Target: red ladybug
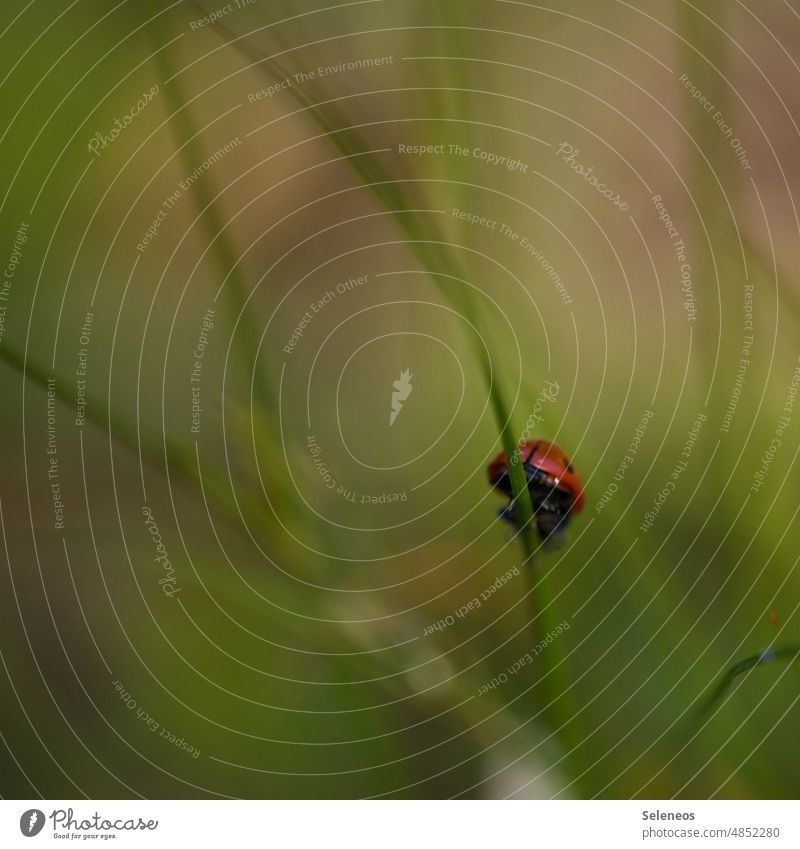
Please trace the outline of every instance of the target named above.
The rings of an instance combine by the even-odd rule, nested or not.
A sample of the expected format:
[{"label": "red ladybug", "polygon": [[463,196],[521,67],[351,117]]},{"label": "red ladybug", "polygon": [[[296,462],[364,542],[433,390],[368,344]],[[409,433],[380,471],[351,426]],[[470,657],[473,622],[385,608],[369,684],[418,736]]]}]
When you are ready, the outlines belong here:
[{"label": "red ladybug", "polygon": [[[558,446],[545,440],[529,440],[519,444],[520,461],[524,469],[534,512],[533,519],[541,539],[552,544],[563,540],[564,529],[573,515],[581,511],[584,503],[582,483],[570,460]],[[501,452],[489,465],[487,471],[490,484],[509,499],[509,503],[500,513],[501,517],[517,526],[506,454]]]}]

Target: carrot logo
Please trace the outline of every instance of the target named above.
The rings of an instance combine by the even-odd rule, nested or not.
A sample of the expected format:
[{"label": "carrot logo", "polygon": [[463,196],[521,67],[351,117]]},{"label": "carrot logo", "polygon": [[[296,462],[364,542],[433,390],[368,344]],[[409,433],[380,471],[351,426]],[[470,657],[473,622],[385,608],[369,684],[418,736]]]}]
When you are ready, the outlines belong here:
[{"label": "carrot logo", "polygon": [[24,812],[20,818],[20,829],[22,834],[27,837],[32,837],[37,835],[43,829],[45,822],[45,815],[40,809],[31,809]]},{"label": "carrot logo", "polygon": [[406,369],[401,372],[399,380],[393,382],[394,391],[392,394],[391,409],[389,423],[390,427],[394,422],[402,408],[404,403],[408,398],[413,388],[411,381],[412,375],[409,369]]}]

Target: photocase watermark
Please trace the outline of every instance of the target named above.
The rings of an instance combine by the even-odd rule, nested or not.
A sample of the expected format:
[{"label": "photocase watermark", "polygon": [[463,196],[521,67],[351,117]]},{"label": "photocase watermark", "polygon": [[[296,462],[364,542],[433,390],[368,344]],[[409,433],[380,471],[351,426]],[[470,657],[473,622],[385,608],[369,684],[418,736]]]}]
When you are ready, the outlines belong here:
[{"label": "photocase watermark", "polygon": [[455,619],[463,619],[471,612],[481,607],[484,602],[489,600],[493,594],[514,577],[519,575],[519,568],[515,566],[499,577],[482,592],[460,608],[453,614],[449,615],[426,627],[423,632],[423,636],[427,636],[435,632],[444,630],[455,623]]},{"label": "photocase watermark", "polygon": [[392,385],[394,390],[391,396],[391,406],[389,418],[389,426],[391,427],[402,410],[404,404],[408,399],[413,389],[411,381],[413,377],[409,369],[404,369],[400,374],[399,379],[394,381]]},{"label": "photocase watermark", "polygon": [[[526,442],[531,438],[537,426],[544,423],[544,419],[542,414],[545,403],[555,403],[560,390],[560,384],[556,381],[547,380],[545,385],[537,396],[533,410],[527,419],[525,427],[521,433],[519,442]],[[518,457],[515,455],[511,462],[518,462]]]},{"label": "photocase watermark", "polygon": [[752,301],[753,285],[749,283],[744,283],[744,292],[743,308],[744,318],[744,332],[737,371],[731,395],[725,412],[723,416],[723,422],[720,428],[721,433],[728,432],[738,405],[742,390],[746,382],[746,377],[751,363],[750,352],[754,339],[753,334],[753,306]]},{"label": "photocase watermark", "polygon": [[161,725],[158,721],[139,705],[121,681],[115,680],[113,684],[120,698],[128,709],[135,712],[138,719],[145,723],[149,730],[162,739],[191,755],[194,759],[198,759],[201,752],[200,749],[188,743],[184,738],[180,737]]},{"label": "photocase watermark", "polygon": [[685,73],[680,76],[679,81],[687,91],[691,93],[692,100],[698,101],[705,111],[712,116],[713,120],[721,132],[728,140],[743,170],[751,170],[752,167],[748,159],[747,152],[739,138],[735,136],[733,127],[725,121],[725,117],[693,82],[692,82]]},{"label": "photocase watermark", "polygon": [[639,529],[646,533],[653,525],[663,506],[675,490],[680,477],[687,468],[698,436],[703,424],[708,419],[705,414],[699,413],[687,435],[687,440],[681,453],[680,458],[673,469],[666,484],[657,495],[650,510],[645,513],[644,520]]},{"label": "photocase watermark", "polygon": [[470,211],[457,208],[453,208],[451,213],[453,218],[474,225],[485,228],[492,231],[498,231],[498,225],[505,226],[496,219],[490,218]]},{"label": "photocase watermark", "polygon": [[6,327],[6,314],[14,279],[22,254],[22,249],[28,238],[29,224],[21,222],[16,232],[12,250],[0,281],[0,342],[2,342]]},{"label": "photocase watermark", "polygon": [[333,290],[327,290],[322,296],[311,303],[292,332],[286,345],[283,346],[283,351],[288,354],[292,354],[304,335],[314,317],[339,296],[365,285],[370,275],[365,274],[357,277],[351,277],[337,284]]},{"label": "photocase watermark", "polygon": [[80,348],[77,357],[77,363],[75,372],[76,378],[76,410],[75,425],[82,428],[86,422],[87,398],[87,389],[86,384],[88,360],[88,351],[93,329],[94,315],[91,311],[87,310],[84,318],[84,322],[81,328],[79,339]]},{"label": "photocase watermark", "polygon": [[29,809],[22,814],[20,818],[20,830],[23,835],[27,837],[32,837],[37,835],[43,829],[46,820],[44,812],[38,809]]},{"label": "photocase watermark", "polygon": [[105,150],[113,144],[119,136],[143,111],[159,92],[159,84],[154,84],[149,90],[145,91],[131,110],[120,119],[115,117],[113,128],[106,134],[97,131],[87,145],[88,150],[98,158],[101,154],[100,150]]},{"label": "photocase watermark", "polygon": [[658,218],[664,225],[671,242],[675,256],[680,268],[681,280],[681,289],[684,299],[683,306],[687,316],[687,323],[693,323],[696,319],[696,313],[691,264],[687,261],[685,245],[672,219],[661,198],[659,193],[650,198],[658,213]]},{"label": "photocase watermark", "polygon": [[331,65],[325,65],[303,72],[302,71],[286,77],[271,85],[248,94],[247,101],[252,104],[265,99],[270,99],[281,92],[313,80],[337,75],[343,73],[371,69],[394,64],[394,58],[391,54],[383,56],[362,58],[350,61],[341,61]]},{"label": "photocase watermark", "polygon": [[242,144],[241,140],[238,136],[219,148],[189,175],[183,179],[172,193],[162,203],[156,216],[140,241],[137,245],[138,253],[144,253],[158,233],[161,226],[168,216],[169,212],[174,208],[183,196],[200,177],[222,158]]},{"label": "photocase watermark", "polygon": [[193,367],[190,373],[189,378],[191,397],[191,418],[190,433],[200,433],[202,408],[200,400],[200,384],[206,350],[209,343],[209,335],[214,326],[215,314],[215,308],[209,307],[203,315],[198,339],[193,354]]},{"label": "photocase watermark", "polygon": [[614,475],[614,479],[605,490],[595,507],[597,513],[601,512],[618,490],[617,484],[623,480],[628,470],[635,460],[641,442],[653,413],[650,409],[646,409],[633,433],[633,438]]},{"label": "photocase watermark", "polygon": [[466,210],[453,207],[452,218],[498,233],[518,245],[538,263],[554,284],[564,306],[570,306],[573,302],[564,284],[559,275],[542,251],[525,236],[520,234],[507,224],[501,221]]},{"label": "photocase watermark", "polygon": [[159,528],[154,518],[151,510],[146,506],[142,506],[142,513],[145,518],[145,524],[151,536],[157,552],[153,562],[159,563],[165,574],[158,580],[165,595],[171,598],[181,590],[177,583],[173,567],[162,539]]},{"label": "photocase watermark", "polygon": [[501,234],[515,243],[529,255],[539,265],[554,284],[563,306],[569,306],[573,303],[566,287],[557,271],[544,254],[540,248],[530,241],[528,237],[520,234],[507,225],[503,224],[500,229]]},{"label": "photocase watermark", "polygon": [[530,169],[528,163],[504,153],[493,152],[480,147],[467,147],[454,143],[420,144],[411,144],[399,143],[397,147],[398,154],[415,156],[420,157],[438,155],[445,155],[466,158],[472,158],[491,166],[504,168],[510,172],[528,174]]},{"label": "photocase watermark", "polygon": [[506,683],[520,672],[522,668],[531,663],[562,634],[571,627],[568,621],[564,620],[551,631],[530,650],[523,655],[503,672],[479,688],[477,695],[481,696]]},{"label": "photocase watermark", "polygon": [[750,487],[751,492],[756,493],[761,489],[771,465],[783,442],[783,438],[792,421],[793,410],[800,382],[800,364],[795,369],[788,387],[783,409],[770,444],[762,456],[759,468],[754,474],[753,481]]},{"label": "photocase watermark", "polygon": [[212,24],[229,14],[255,4],[257,0],[231,0],[231,2],[201,18],[195,19],[188,24],[191,31],[196,31]]},{"label": "photocase watermark", "polygon": [[46,452],[48,461],[47,466],[47,473],[51,496],[54,519],[54,529],[63,530],[65,526],[64,521],[64,504],[62,500],[56,431],[56,402],[57,398],[55,377],[47,379],[47,394],[46,398],[47,408],[47,445]]},{"label": "photocase watermark", "polygon": [[623,200],[620,194],[599,181],[594,172],[595,166],[586,167],[577,162],[581,150],[566,142],[562,142],[554,154],[592,186],[615,206],[624,212],[630,208],[629,204]]},{"label": "photocase watermark", "polygon": [[406,491],[386,492],[375,494],[364,493],[349,489],[343,485],[338,484],[330,469],[323,459],[322,450],[314,433],[308,433],[306,441],[307,447],[314,466],[321,478],[325,488],[335,491],[337,495],[352,503],[371,504],[382,504],[402,502],[408,501]]},{"label": "photocase watermark", "polygon": [[159,820],[145,820],[141,818],[106,818],[96,811],[90,816],[83,818],[76,817],[75,810],[71,807],[66,809],[55,809],[47,816],[39,809],[29,809],[20,816],[20,832],[27,837],[33,837],[39,834],[45,826],[48,818],[51,822],[53,838],[77,840],[98,839],[106,840],[117,838],[116,832],[141,831],[153,831],[158,828]]}]

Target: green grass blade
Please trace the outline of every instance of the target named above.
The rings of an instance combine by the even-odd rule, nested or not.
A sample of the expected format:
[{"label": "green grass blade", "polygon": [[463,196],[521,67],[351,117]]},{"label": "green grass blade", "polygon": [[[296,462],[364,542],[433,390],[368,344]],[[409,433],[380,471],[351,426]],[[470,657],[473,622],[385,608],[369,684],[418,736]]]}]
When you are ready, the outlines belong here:
[{"label": "green grass blade", "polygon": [[[193,183],[191,195],[220,273],[225,282],[223,293],[231,312],[231,321],[238,321],[237,339],[245,391],[250,391],[247,376],[254,372],[253,387],[255,402],[263,415],[271,408],[271,399],[275,397],[264,369],[258,368],[258,345],[259,335],[248,300],[249,289],[239,261],[238,253],[231,240],[207,176]],[[154,60],[163,79],[171,81],[162,87],[172,129],[186,173],[190,173],[204,162],[205,156],[199,141],[200,133],[192,117],[190,108],[182,94],[179,79],[174,79],[176,70],[171,59],[171,47],[154,51]],[[154,17],[154,26],[150,31],[154,45],[161,47],[172,36],[171,32],[160,32],[164,25],[161,18]]]},{"label": "green grass blade", "polygon": [[764,651],[741,660],[729,668],[708,698],[702,705],[698,713],[699,718],[706,718],[724,697],[738,676],[755,668],[777,661],[792,662],[800,657],[800,645],[788,645]]}]

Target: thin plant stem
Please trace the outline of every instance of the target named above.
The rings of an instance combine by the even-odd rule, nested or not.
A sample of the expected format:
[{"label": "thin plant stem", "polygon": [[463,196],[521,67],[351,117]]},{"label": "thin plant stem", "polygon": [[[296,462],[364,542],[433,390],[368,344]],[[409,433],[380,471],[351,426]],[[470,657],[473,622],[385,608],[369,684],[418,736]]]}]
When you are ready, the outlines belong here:
[{"label": "thin plant stem", "polygon": [[[243,379],[247,378],[253,369],[253,394],[258,410],[263,414],[271,408],[272,392],[265,370],[258,365],[258,333],[248,301],[248,286],[228,231],[223,222],[218,203],[214,200],[207,174],[192,185],[192,197],[224,283],[223,293],[231,313],[231,321],[238,321],[237,339]],[[164,79],[171,81],[162,86],[168,108],[170,123],[185,170],[190,173],[204,161],[204,155],[198,140],[200,133],[182,94],[179,81],[174,78],[176,70],[170,56],[171,47],[164,50],[158,49],[154,54],[154,60]],[[161,19],[156,17],[154,28],[150,31],[160,47],[162,43],[157,34],[163,26]]]}]

